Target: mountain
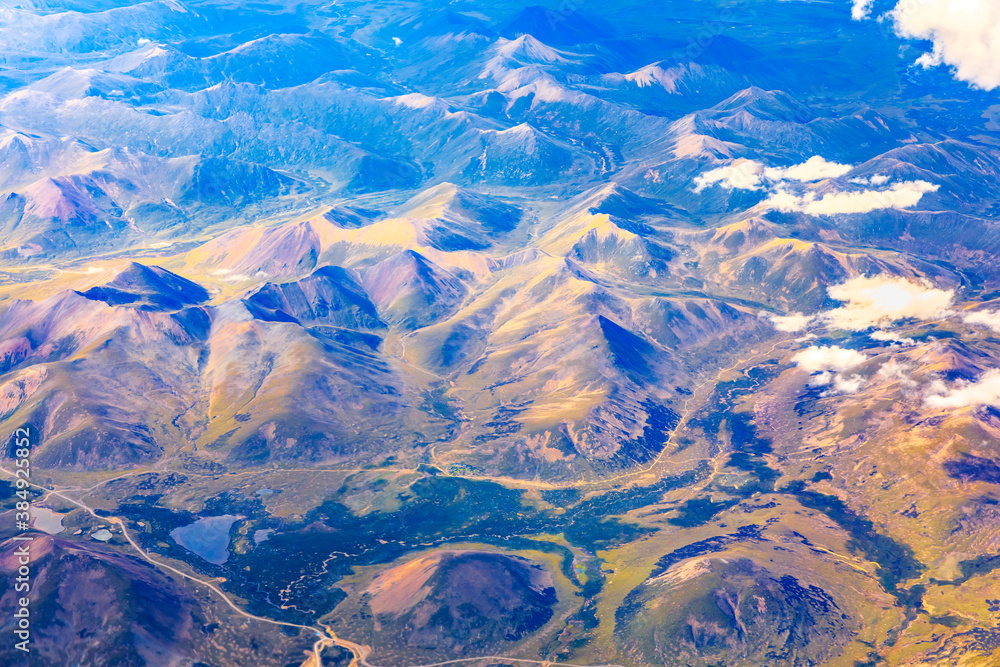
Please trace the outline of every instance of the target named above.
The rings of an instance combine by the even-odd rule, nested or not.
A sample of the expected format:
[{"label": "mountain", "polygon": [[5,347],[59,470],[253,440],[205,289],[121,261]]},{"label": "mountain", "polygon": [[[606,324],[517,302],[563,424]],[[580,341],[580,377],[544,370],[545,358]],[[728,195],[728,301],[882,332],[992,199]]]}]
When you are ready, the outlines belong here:
[{"label": "mountain", "polygon": [[499,234],[513,230],[524,216],[524,212],[517,207],[448,183],[444,183],[419,194],[405,204],[405,211],[400,217],[432,217],[438,219],[451,219],[469,224],[478,224],[488,234]]},{"label": "mountain", "polygon": [[43,179],[32,184],[19,193],[11,192],[2,204],[1,223],[8,242],[8,253],[14,256],[77,248],[94,244],[105,245],[107,241],[102,242],[100,232],[110,230],[112,239],[116,236],[131,236],[128,223],[123,217],[123,210],[96,182],[87,178],[75,179],[60,177]]},{"label": "mountain", "polygon": [[604,74],[595,86],[607,89],[605,94],[621,103],[653,113],[662,114],[688,111],[699,102],[715,102],[747,87],[750,78],[726,70],[718,65],[690,62],[680,63],[660,61],[648,64],[629,72]]},{"label": "mountain", "polygon": [[150,41],[132,51],[128,51],[108,59],[103,65],[104,71],[128,75],[136,80],[154,81],[162,85],[184,89],[199,89],[211,84],[211,76],[203,62],[184,53],[171,45]]},{"label": "mountain", "polygon": [[[247,304],[231,303],[220,307],[213,315],[212,327],[196,387],[204,386],[194,419],[203,418],[204,429],[198,429],[198,450],[236,465],[259,465],[267,462],[336,463],[384,458],[383,438],[394,432],[405,432],[412,410],[398,374],[378,352],[379,338],[368,333],[305,322],[310,328],[266,310],[251,298]],[[358,420],[359,405],[370,417]]]},{"label": "mountain", "polygon": [[[293,659],[307,644],[266,629],[261,633],[272,641],[248,650],[248,656],[232,655],[214,651],[204,644],[219,629],[204,621],[227,612],[213,609],[185,588],[176,578],[165,575],[146,562],[120,554],[91,540],[87,543],[37,534],[32,542],[34,619],[38,626],[30,642],[37,660],[49,665],[80,658],[101,663],[111,660],[120,665],[172,664],[178,661],[209,660],[222,665],[235,665],[245,657],[267,661]],[[18,566],[15,556],[8,555],[0,564],[4,573],[16,573]],[[5,660],[17,661],[20,654],[11,644],[0,649]],[[12,590],[3,599],[5,604],[14,604]],[[13,623],[7,623],[7,629],[14,631]]]},{"label": "mountain", "polygon": [[361,601],[373,622],[372,636],[389,645],[390,653],[402,655],[437,651],[445,644],[452,653],[472,656],[489,654],[542,628],[552,619],[556,595],[551,576],[539,565],[525,559],[488,552],[466,551],[440,551],[431,555],[406,562],[382,574],[365,590]]},{"label": "mountain", "polygon": [[244,205],[254,200],[277,196],[290,190],[295,181],[261,165],[232,160],[210,158],[199,161],[196,165],[191,180],[180,194],[181,201],[190,201],[212,205]]},{"label": "mountain", "polygon": [[441,318],[458,305],[465,289],[460,281],[416,252],[408,250],[377,263],[364,271],[363,282],[366,290],[378,308],[379,312],[386,321],[398,324],[405,328],[419,328]]},{"label": "mountain", "polygon": [[[192,646],[204,633],[195,619],[201,612],[199,602],[179,585],[147,564],[110,551],[44,536],[33,541],[37,567],[35,574],[37,600],[41,602],[37,620],[42,629],[36,642],[43,648],[39,659],[49,663],[75,655],[103,661],[110,656],[121,664],[145,664],[170,660],[193,654]],[[75,623],[76,631],[67,633],[59,619],[61,615],[80,619]],[[2,566],[7,573],[17,572],[17,564],[14,556],[8,556]],[[86,627],[90,630],[88,640],[79,636],[78,631]],[[12,648],[5,648],[11,661],[16,659]]]},{"label": "mountain", "polygon": [[[622,615],[616,631],[627,651],[641,659],[666,665],[709,664],[720,659],[740,661],[756,660],[760,656],[793,664],[805,664],[829,659],[839,654],[846,635],[851,632],[852,619],[843,612],[830,592],[814,584],[801,582],[792,574],[776,575],[745,558],[737,558],[730,562],[721,558],[705,558],[686,562],[658,575],[635,593],[628,613]],[[665,619],[655,611],[668,599],[683,607]],[[774,640],[776,636],[784,638],[779,643]]]},{"label": "mountain", "polygon": [[129,267],[117,275],[114,280],[102,286],[92,288],[80,294],[88,299],[104,302],[111,306],[126,305],[138,307],[144,310],[177,310],[187,306],[197,305],[209,300],[209,293],[199,285],[158,267],[149,267],[133,262]]},{"label": "mountain", "polygon": [[293,283],[281,284],[268,283],[252,292],[244,302],[257,319],[304,322],[317,325],[338,326],[349,329],[379,329],[385,326],[379,319],[375,307],[356,280],[350,273],[339,267],[327,266],[318,269],[305,279]]},{"label": "mountain", "polygon": [[195,214],[220,219],[219,207],[263,203],[292,191],[300,185],[297,181],[260,165],[231,159],[186,157],[164,159],[139,152],[110,148],[98,151],[48,138],[43,149],[35,139],[29,145],[26,140],[11,138],[19,148],[19,161],[26,164],[37,160],[31,154],[44,154],[48,158],[33,171],[51,171],[52,175],[21,186],[7,194],[2,206],[8,252],[12,256],[69,252],[85,256],[162,234],[169,239],[190,230],[191,217]]},{"label": "mountain", "polygon": [[12,8],[2,27],[3,41],[11,52],[22,52],[27,49],[37,49],[43,52],[89,54],[119,47],[123,44],[132,44],[141,39],[176,38],[205,27],[203,17],[193,12],[186,11],[181,3],[153,1],[121,6],[102,7],[95,11],[67,11],[63,7],[39,14],[25,8]]},{"label": "mountain", "polygon": [[935,192],[927,194],[927,198],[921,201],[921,209],[955,212],[980,217],[994,218],[997,212],[993,205],[995,176],[1000,165],[1000,156],[994,147],[971,144],[952,140],[905,146],[887,152],[857,167],[857,177],[870,177],[877,174],[887,176],[895,180],[925,180],[942,186]]},{"label": "mountain", "polygon": [[233,49],[205,58],[203,62],[215,81],[223,77],[234,80],[283,88],[310,82],[331,71],[356,69],[367,70],[371,67],[361,54],[340,41],[321,35],[273,34],[242,44]]},{"label": "mountain", "polygon": [[10,391],[17,387],[7,404],[8,417],[31,420],[46,434],[46,442],[36,453],[41,465],[74,468],[110,468],[159,459],[165,448],[160,432],[171,422],[164,415],[182,416],[192,401],[200,354],[210,326],[209,314],[200,307],[185,307],[186,302],[201,300],[206,295],[198,287],[164,272],[137,266],[125,271],[112,285],[94,288],[86,293],[64,292],[40,302],[13,302],[0,320],[5,340],[19,341],[7,358],[7,370],[15,372],[6,385]]},{"label": "mountain", "polygon": [[529,34],[523,34],[511,40],[501,38],[488,50],[491,56],[478,77],[500,79],[510,72],[531,66],[562,65],[578,61],[579,55],[554,49]]},{"label": "mountain", "polygon": [[556,143],[528,124],[523,124],[504,130],[485,130],[481,138],[482,152],[471,160],[462,173],[465,178],[475,182],[510,185],[515,183],[538,184],[549,182],[566,175],[574,165],[574,157],[570,150]]},{"label": "mountain", "polygon": [[445,183],[420,193],[404,204],[404,210],[396,214],[401,218],[419,220],[422,228],[419,234],[431,246],[441,251],[482,250],[491,246],[502,235],[515,229],[525,214],[520,208],[451,184]]}]

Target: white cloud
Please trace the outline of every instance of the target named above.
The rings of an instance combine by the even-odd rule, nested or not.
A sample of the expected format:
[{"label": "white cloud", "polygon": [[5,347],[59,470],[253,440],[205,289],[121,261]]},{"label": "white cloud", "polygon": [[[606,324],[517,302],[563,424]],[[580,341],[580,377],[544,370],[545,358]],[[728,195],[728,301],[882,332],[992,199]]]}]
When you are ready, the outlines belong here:
[{"label": "white cloud", "polygon": [[762,189],[765,167],[760,163],[752,160],[738,159],[730,165],[705,172],[695,178],[695,192],[699,193],[711,185],[719,185],[726,189],[758,190]]},{"label": "white cloud", "polygon": [[818,197],[813,193],[796,195],[780,189],[763,203],[770,208],[787,212],[800,212],[816,216],[826,215],[866,213],[876,210],[894,208],[911,208],[917,205],[926,193],[937,191],[941,186],[924,181],[908,181],[895,184],[884,190],[865,190],[853,192],[837,192]]},{"label": "white cloud", "polygon": [[795,354],[791,360],[802,369],[810,372],[825,371],[846,371],[868,360],[865,354],[856,351],[835,346],[812,346]]},{"label": "white cloud", "polygon": [[926,193],[937,191],[941,186],[920,180],[900,182],[884,188],[891,178],[882,173],[850,180],[857,185],[879,188],[856,191],[838,191],[819,196],[815,193],[796,194],[789,191],[786,183],[813,183],[846,175],[855,167],[828,161],[820,156],[814,156],[803,163],[787,167],[769,167],[758,161],[740,158],[728,165],[704,172],[694,179],[694,192],[699,193],[712,186],[719,186],[728,190],[735,189],[753,191],[772,190],[764,205],[769,208],[789,212],[802,212],[815,216],[854,213],[866,213],[874,210],[894,208],[910,208],[917,205]]},{"label": "white cloud", "polygon": [[880,326],[904,319],[913,318],[921,320],[929,320],[947,316],[955,297],[954,290],[936,289],[929,281],[913,282],[903,278],[883,275],[874,277],[856,277],[840,285],[830,287],[827,291],[830,297],[846,305],[824,313],[820,317],[838,328],[859,331],[875,326]]},{"label": "white cloud", "polygon": [[868,177],[858,177],[850,180],[851,183],[859,185],[869,185],[879,187],[886,184],[891,180],[890,176],[883,174],[875,174]]},{"label": "white cloud", "polygon": [[897,333],[881,330],[877,330],[869,335],[870,338],[877,341],[894,343],[903,346],[912,346],[916,345],[916,341],[912,338],[904,337]]},{"label": "white cloud", "polygon": [[852,17],[855,20],[862,20],[866,18],[870,15],[874,0],[853,0]]},{"label": "white cloud", "polygon": [[[1000,4],[994,0],[899,0],[894,8],[878,20],[890,20],[897,35],[902,38],[931,41],[932,50],[919,58],[916,63],[926,68],[944,65],[952,67],[956,78],[983,89],[990,90],[1000,87]],[[852,16],[856,21],[869,18],[872,2],[868,0],[853,0]]]},{"label": "white cloud", "polygon": [[855,394],[865,385],[865,379],[859,375],[846,376],[835,371],[846,371],[864,362],[869,358],[859,352],[838,347],[809,347],[791,358],[801,369],[817,373],[809,381],[809,387],[830,387],[820,396],[834,396],[838,394]]},{"label": "white cloud", "polygon": [[958,409],[968,407],[976,407],[985,405],[1000,406],[1000,369],[988,370],[977,382],[959,382],[949,390],[942,381],[933,384],[929,395],[925,399],[925,404],[929,407],[937,409]]},{"label": "white cloud", "polygon": [[821,387],[828,386],[833,383],[834,374],[828,371],[824,371],[814,376],[808,384],[813,387]]},{"label": "white cloud", "polygon": [[852,170],[853,166],[829,162],[820,156],[815,156],[803,163],[787,167],[769,167],[758,161],[746,159],[738,159],[729,165],[708,171],[695,178],[695,192],[700,192],[712,185],[719,185],[726,189],[738,189],[756,191],[762,190],[766,184],[788,181],[803,182],[813,182],[842,176]]},{"label": "white cloud", "polygon": [[[833,391],[840,394],[853,394],[858,392],[864,384],[864,379],[859,376],[846,377],[838,374],[834,376],[833,385]],[[833,392],[827,392],[828,396]]]},{"label": "white cloud", "polygon": [[[951,315],[950,307],[955,300],[955,291],[950,289],[938,289],[927,280],[913,281],[900,277],[881,275],[873,277],[857,277],[827,289],[828,296],[845,304],[837,308],[812,315],[793,313],[786,316],[771,315],[767,318],[778,331],[789,333],[805,330],[810,324],[825,324],[846,330],[859,331],[879,326],[885,326],[904,319],[933,320]],[[904,345],[912,345],[916,342],[888,331],[875,331],[870,336],[875,340],[898,343]],[[996,322],[1000,327],[1000,312]]]},{"label": "white cloud", "polygon": [[781,332],[792,333],[805,330],[810,323],[814,320],[814,316],[805,315],[798,313],[792,313],[786,316],[770,315],[768,318],[776,330]]},{"label": "white cloud", "polygon": [[978,311],[966,314],[963,318],[964,323],[982,325],[1000,332],[1000,311],[987,311]]},{"label": "white cloud", "polygon": [[765,175],[771,180],[777,181],[784,180],[806,182],[813,182],[833,178],[839,178],[852,170],[854,166],[829,162],[820,156],[814,156],[804,163],[785,168],[766,168]]},{"label": "white cloud", "polygon": [[905,388],[916,388],[917,382],[911,378],[913,367],[892,359],[881,367],[876,375],[880,379],[890,381],[895,381]]}]

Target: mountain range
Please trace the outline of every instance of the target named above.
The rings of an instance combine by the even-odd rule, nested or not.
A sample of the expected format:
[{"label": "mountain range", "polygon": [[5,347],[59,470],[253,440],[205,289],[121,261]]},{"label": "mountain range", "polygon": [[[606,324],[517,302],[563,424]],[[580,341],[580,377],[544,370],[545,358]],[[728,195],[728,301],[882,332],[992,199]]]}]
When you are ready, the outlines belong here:
[{"label": "mountain range", "polygon": [[[1000,268],[998,93],[962,80],[962,70],[914,64],[921,48],[888,19],[861,21],[844,2],[549,3],[413,2],[36,0],[0,6],[0,434],[33,427],[34,652],[29,662],[5,645],[4,664],[422,666],[456,660],[634,667],[649,665],[992,665],[1000,658],[1000,451]],[[0,479],[0,569],[14,573],[16,486]]]}]

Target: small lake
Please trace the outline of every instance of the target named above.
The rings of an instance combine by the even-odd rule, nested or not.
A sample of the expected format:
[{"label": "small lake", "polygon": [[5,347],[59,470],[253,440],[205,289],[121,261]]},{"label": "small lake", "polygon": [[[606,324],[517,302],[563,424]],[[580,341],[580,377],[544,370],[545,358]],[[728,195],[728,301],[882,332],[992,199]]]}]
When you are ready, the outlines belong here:
[{"label": "small lake", "polygon": [[177,528],[170,532],[170,536],[178,544],[212,564],[221,565],[229,559],[230,530],[234,523],[245,517],[233,515],[223,515],[202,518],[189,525]]},{"label": "small lake", "polygon": [[36,529],[51,535],[55,535],[63,531],[62,518],[66,515],[44,507],[34,506],[31,509],[31,515],[33,519],[33,524]]}]

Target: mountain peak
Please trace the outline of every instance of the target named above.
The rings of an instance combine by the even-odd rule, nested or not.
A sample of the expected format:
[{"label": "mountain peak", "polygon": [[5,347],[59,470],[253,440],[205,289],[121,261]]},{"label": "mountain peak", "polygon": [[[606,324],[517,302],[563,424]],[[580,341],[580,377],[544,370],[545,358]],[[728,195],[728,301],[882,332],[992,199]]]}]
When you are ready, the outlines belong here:
[{"label": "mountain peak", "polygon": [[499,54],[509,58],[523,58],[530,62],[540,62],[545,63],[566,62],[568,54],[562,52],[547,45],[530,34],[523,34],[511,40],[501,38],[496,42],[495,49]]},{"label": "mountain peak", "polygon": [[126,305],[146,310],[177,310],[187,306],[203,303],[209,299],[209,293],[199,285],[159,267],[145,265],[132,261],[127,268],[122,271],[110,282],[102,286],[94,287],[80,294],[88,299],[102,301],[111,305]]},{"label": "mountain peak", "polygon": [[154,63],[161,65],[182,60],[189,60],[188,56],[171,46],[154,42],[149,42],[132,51],[124,53],[108,60],[101,64],[105,71],[114,72],[129,73]]},{"label": "mountain peak", "polygon": [[440,320],[442,316],[458,305],[465,290],[461,282],[452,275],[416,251],[407,249],[365,270],[363,277],[363,286],[378,307],[382,319],[391,323],[397,323],[406,328],[419,328]]},{"label": "mountain peak", "polygon": [[24,189],[23,194],[27,201],[25,208],[25,217],[32,217],[42,219],[57,219],[64,224],[72,220],[85,218],[90,219],[97,215],[98,211],[91,200],[72,180],[66,177],[49,178],[39,179]]},{"label": "mountain peak", "polygon": [[381,329],[385,326],[378,317],[375,306],[370,300],[357,280],[355,273],[333,265],[318,268],[303,280],[283,284],[267,283],[259,287],[244,299],[245,305],[256,318],[267,321],[292,321],[307,325],[323,325],[354,329]]},{"label": "mountain peak", "polygon": [[566,65],[578,60],[579,55],[559,50],[547,45],[529,34],[524,34],[514,39],[499,38],[488,50],[492,55],[481,73],[480,78],[488,77],[501,78],[513,70],[531,66],[542,67],[557,65]]},{"label": "mountain peak", "polygon": [[597,188],[586,193],[579,198],[591,214],[606,214],[617,218],[628,219],[663,212],[665,207],[654,200],[644,197],[617,183],[613,182],[607,185]]},{"label": "mountain peak", "polygon": [[740,91],[713,107],[712,111],[721,112],[746,111],[764,120],[789,121],[803,123],[816,118],[816,113],[783,91],[769,91],[753,86]]},{"label": "mountain peak", "polygon": [[456,223],[473,232],[480,228],[487,233],[506,232],[515,228],[525,214],[519,207],[508,204],[488,195],[482,194],[445,182],[419,193],[404,204],[401,216],[410,218],[433,219],[448,223]]}]

